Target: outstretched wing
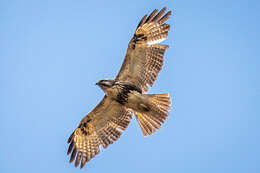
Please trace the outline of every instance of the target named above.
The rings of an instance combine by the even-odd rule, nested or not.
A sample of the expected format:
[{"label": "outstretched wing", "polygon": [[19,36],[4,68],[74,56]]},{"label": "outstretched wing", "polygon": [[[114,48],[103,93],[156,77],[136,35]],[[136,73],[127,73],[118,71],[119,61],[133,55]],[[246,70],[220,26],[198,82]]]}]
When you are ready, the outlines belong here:
[{"label": "outstretched wing", "polygon": [[171,11],[167,12],[163,17],[166,8],[164,8],[157,14],[157,9],[152,12],[148,18],[146,14],[139,23],[135,32],[134,36],[131,40],[128,46],[127,52],[122,66],[117,76],[116,75],[116,80],[127,81],[133,84],[138,87],[144,92],[148,91],[149,86],[152,86],[157,77],[158,74],[162,68],[164,60],[164,53],[168,47],[167,45],[157,44],[159,43],[167,38],[170,25],[163,23],[168,19],[171,14]]},{"label": "outstretched wing", "polygon": [[111,144],[119,138],[123,130],[127,128],[132,116],[132,112],[117,102],[110,99],[105,96],[101,102],[89,113],[82,119],[79,125],[71,135],[68,140],[70,144],[67,154],[69,154],[72,152],[70,159],[70,162],[73,162],[76,157],[75,166],[77,167],[81,163],[81,169],[85,164],[87,162],[97,154],[99,153],[101,144],[105,148],[110,144]]}]

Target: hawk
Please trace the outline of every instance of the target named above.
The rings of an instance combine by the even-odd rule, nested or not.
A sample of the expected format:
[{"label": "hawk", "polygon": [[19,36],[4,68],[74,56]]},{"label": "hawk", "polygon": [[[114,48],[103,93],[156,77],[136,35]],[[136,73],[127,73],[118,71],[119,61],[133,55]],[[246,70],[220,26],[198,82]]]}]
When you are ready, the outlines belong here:
[{"label": "hawk", "polygon": [[172,13],[169,11],[164,15],[166,8],[163,8],[160,12],[156,9],[148,16],[146,15],[142,18],[137,27],[133,38],[130,40],[124,61],[120,70],[115,79],[107,79],[99,80],[96,84],[105,92],[105,96],[99,104],[81,120],[78,126],[71,135],[68,140],[69,146],[67,154],[71,154],[70,162],[75,161],[75,168],[80,164],[80,168],[83,168],[85,164],[100,152],[100,147],[105,148],[117,140],[120,136],[123,130],[127,128],[133,115],[135,115],[144,136],[150,135],[160,128],[162,123],[166,121],[171,104],[171,101],[168,93],[158,94],[145,94],[153,84],[162,68],[164,61],[164,54],[168,47],[168,45],[158,44],[167,38],[170,25],[164,23]]}]

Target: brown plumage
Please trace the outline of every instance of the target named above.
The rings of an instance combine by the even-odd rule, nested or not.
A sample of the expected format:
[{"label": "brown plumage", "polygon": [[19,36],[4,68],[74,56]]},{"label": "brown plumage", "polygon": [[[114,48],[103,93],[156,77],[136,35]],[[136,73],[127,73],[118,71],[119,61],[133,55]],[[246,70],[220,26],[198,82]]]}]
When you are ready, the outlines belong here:
[{"label": "brown plumage", "polygon": [[132,112],[126,108],[122,106],[117,102],[109,99],[105,96],[101,102],[86,116],[82,119],[79,125],[71,135],[68,141],[70,144],[67,154],[70,154],[72,151],[70,162],[73,162],[76,157],[75,166],[78,166],[81,159],[81,168],[94,156],[99,153],[101,144],[105,148],[110,144],[111,144],[119,138],[123,130],[127,128],[132,116],[131,117]]},{"label": "brown plumage", "polygon": [[164,8],[160,11],[154,10],[147,18],[147,14],[142,18],[137,27],[135,33],[128,46],[127,52],[122,66],[115,79],[105,79],[101,80],[97,83],[105,93],[103,100],[89,113],[82,119],[79,125],[70,136],[68,140],[69,146],[67,154],[71,154],[70,158],[70,162],[75,161],[75,166],[80,165],[81,168],[99,152],[101,144],[105,148],[119,138],[123,130],[125,130],[130,122],[134,113],[145,137],[155,132],[167,118],[171,103],[170,97],[167,93],[163,94],[145,94],[153,84],[162,68],[164,61],[164,54],[168,46],[159,43],[167,38],[170,25],[164,23],[172,13],[170,11],[165,14],[166,8]]},{"label": "brown plumage", "polygon": [[171,14],[170,11],[161,18],[161,17],[166,9],[167,8],[163,8],[156,16],[154,16],[157,11],[158,10],[154,10],[148,18],[144,17],[139,23],[135,33],[128,46],[126,56],[122,66],[117,76],[116,75],[116,80],[128,81],[135,84],[137,87],[141,88],[143,92],[148,91],[148,87],[153,85],[153,84],[156,79],[158,74],[162,68],[163,62],[164,54],[168,47],[167,45],[157,44],[167,38],[169,29],[170,29],[170,25],[161,23],[168,19]]}]

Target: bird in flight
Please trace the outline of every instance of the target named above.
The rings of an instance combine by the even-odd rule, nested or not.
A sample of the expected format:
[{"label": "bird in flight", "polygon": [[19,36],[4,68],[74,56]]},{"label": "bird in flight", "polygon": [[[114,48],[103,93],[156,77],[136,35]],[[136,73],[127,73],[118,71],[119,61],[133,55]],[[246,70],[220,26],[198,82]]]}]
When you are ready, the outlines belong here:
[{"label": "bird in flight", "polygon": [[129,42],[125,58],[120,70],[115,79],[106,79],[100,80],[96,83],[105,93],[105,95],[100,103],[82,119],[78,126],[71,135],[68,140],[69,146],[67,154],[71,154],[70,162],[75,161],[75,168],[80,164],[80,168],[83,168],[85,164],[100,152],[100,147],[106,148],[120,137],[122,130],[125,130],[130,122],[133,115],[135,115],[144,136],[150,135],[160,128],[162,123],[166,121],[171,105],[171,101],[168,93],[158,94],[145,94],[153,84],[162,68],[164,61],[164,54],[168,46],[160,43],[167,38],[170,25],[164,22],[171,16],[171,10],[164,14],[167,8],[163,8],[160,12],[156,8],[149,16],[145,15],[139,23],[132,38]]}]

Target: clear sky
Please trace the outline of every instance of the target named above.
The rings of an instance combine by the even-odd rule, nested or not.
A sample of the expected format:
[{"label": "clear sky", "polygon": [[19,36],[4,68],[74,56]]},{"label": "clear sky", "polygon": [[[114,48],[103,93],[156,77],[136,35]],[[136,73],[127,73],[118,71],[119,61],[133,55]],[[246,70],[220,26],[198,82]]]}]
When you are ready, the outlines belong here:
[{"label": "clear sky", "polygon": [[[260,1],[224,0],[191,0],[145,1],[135,0],[127,1],[51,0],[39,1],[33,0],[29,1],[1,0],[0,5],[0,173],[53,173],[100,172],[127,173],[139,172],[212,173],[229,172],[240,173],[260,173],[260,84],[259,75],[260,62],[259,31]],[[169,92],[173,99],[173,106],[168,119],[159,132],[144,139],[135,118],[119,140],[94,158],[81,170],[68,163],[69,158],[66,154],[68,146],[66,141],[81,119],[100,101],[104,94],[102,90],[94,85],[98,79],[113,78],[119,70],[125,54],[127,46],[137,24],[144,14],[149,13],[156,8],[160,9],[165,6],[174,12],[168,23],[172,26],[168,39],[165,43],[170,45],[165,57],[165,65],[150,93],[158,93]]]}]

